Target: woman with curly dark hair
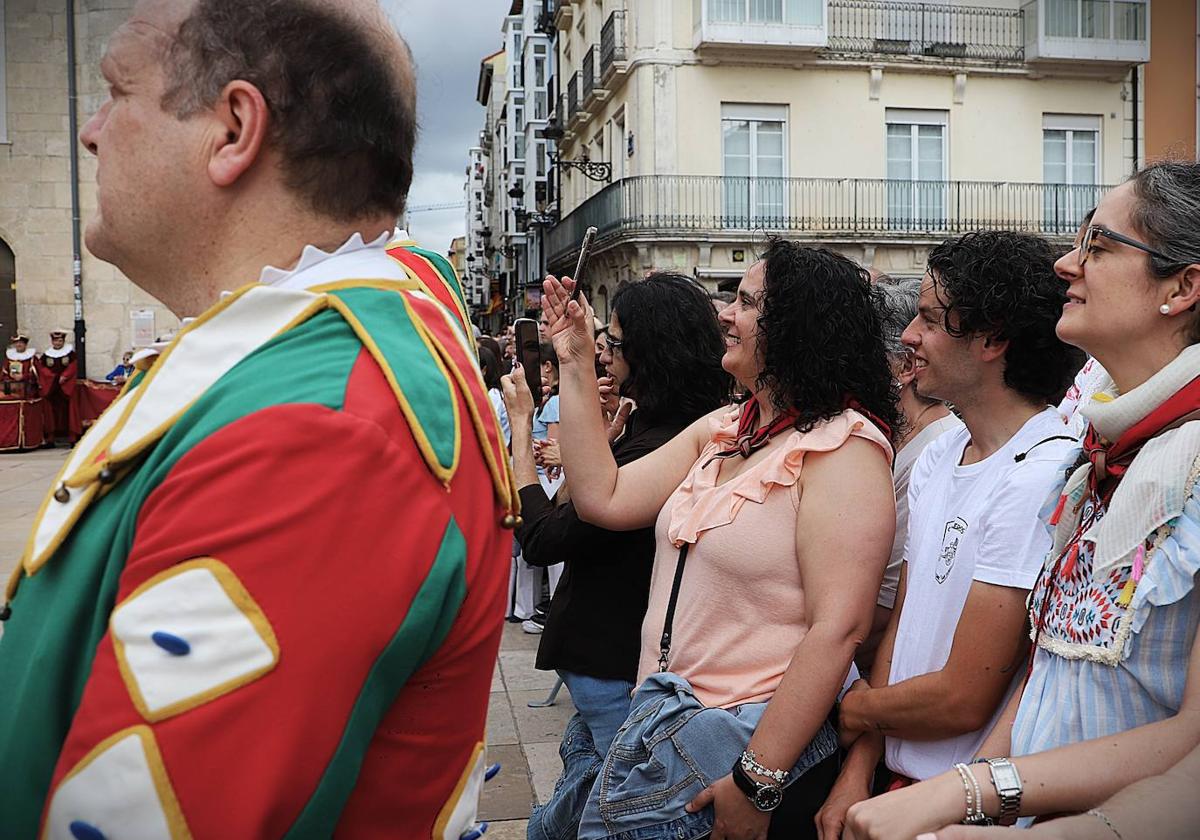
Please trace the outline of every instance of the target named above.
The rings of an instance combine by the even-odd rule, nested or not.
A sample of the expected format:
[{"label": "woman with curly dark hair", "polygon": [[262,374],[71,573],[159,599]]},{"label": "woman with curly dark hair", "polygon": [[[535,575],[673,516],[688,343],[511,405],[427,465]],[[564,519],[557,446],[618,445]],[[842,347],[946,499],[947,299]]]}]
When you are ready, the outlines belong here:
[{"label": "woman with curly dark hair", "polygon": [[656,554],[632,711],[607,754],[585,810],[578,837],[660,836],[815,837],[814,817],[837,773],[837,739],[828,717],[858,644],[866,635],[895,530],[889,432],[896,423],[895,396],[872,287],[864,271],[837,253],[775,239],[740,282],[736,300],[718,316],[727,333],[722,365],[748,394],[740,406],[713,411],[647,457],[619,468],[608,452],[600,419],[590,402],[595,387],[588,308],[570,299],[573,283],[547,278],[544,298],[561,364],[562,453],[567,473],[589,476],[573,488],[575,506],[584,520],[613,530],[656,526]]},{"label": "woman with curly dark hair", "polygon": [[[562,749],[563,773],[552,797],[532,814],[527,834],[536,840],[572,836],[601,760],[629,711],[630,696],[637,673],[641,626],[646,608],[655,549],[654,530],[610,531],[582,522],[571,502],[554,507],[539,484],[529,445],[533,401],[522,375],[515,374],[502,379],[514,433],[514,468],[520,490],[524,520],[516,532],[526,562],[534,566],[565,565],[550,605],[537,656],[537,669],[557,671],[570,691],[577,713],[564,731]],[[613,429],[612,457],[617,464],[632,463],[654,451],[696,420],[727,402],[732,380],[720,365],[724,342],[713,310],[702,288],[691,278],[661,271],[621,287],[614,298],[606,345],[599,358],[609,378],[608,389],[634,401],[636,410],[613,408],[620,429]],[[572,473],[570,487],[590,482],[587,473]],[[593,388],[591,410],[600,412]]]}]

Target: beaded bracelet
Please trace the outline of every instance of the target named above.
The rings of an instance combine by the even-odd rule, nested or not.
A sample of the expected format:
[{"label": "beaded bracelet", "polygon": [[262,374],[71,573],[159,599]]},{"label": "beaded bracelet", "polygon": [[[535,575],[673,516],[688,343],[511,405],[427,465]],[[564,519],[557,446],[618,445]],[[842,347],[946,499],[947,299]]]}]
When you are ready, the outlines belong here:
[{"label": "beaded bracelet", "polygon": [[1098,809],[1093,808],[1085,812],[1088,815],[1095,817],[1104,823],[1112,833],[1116,836],[1117,840],[1123,840],[1123,836],[1107,816]]},{"label": "beaded bracelet", "polygon": [[953,766],[958,772],[963,783],[966,796],[966,811],[963,823],[969,825],[986,825],[992,822],[984,813],[982,806],[982,794],[977,780],[966,764],[958,763]]},{"label": "beaded bracelet", "polygon": [[782,770],[772,770],[765,767],[758,762],[754,752],[748,748],[742,754],[740,761],[743,770],[772,780],[779,785],[783,785],[787,780],[788,771]]}]

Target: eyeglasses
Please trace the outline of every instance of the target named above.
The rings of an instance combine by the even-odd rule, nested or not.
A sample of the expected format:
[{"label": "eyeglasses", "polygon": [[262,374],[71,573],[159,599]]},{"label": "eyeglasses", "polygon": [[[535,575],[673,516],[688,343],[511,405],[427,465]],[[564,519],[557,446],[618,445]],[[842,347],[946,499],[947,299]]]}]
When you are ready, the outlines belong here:
[{"label": "eyeglasses", "polygon": [[1093,239],[1098,235],[1143,251],[1157,258],[1170,262],[1174,262],[1171,258],[1143,243],[1130,237],[1112,231],[1106,228],[1090,224],[1086,229],[1079,245],[1079,266],[1085,264],[1090,254],[1090,249]]},{"label": "eyeglasses", "polygon": [[624,342],[623,340],[614,338],[609,332],[606,338],[606,347],[613,353],[621,352]]}]

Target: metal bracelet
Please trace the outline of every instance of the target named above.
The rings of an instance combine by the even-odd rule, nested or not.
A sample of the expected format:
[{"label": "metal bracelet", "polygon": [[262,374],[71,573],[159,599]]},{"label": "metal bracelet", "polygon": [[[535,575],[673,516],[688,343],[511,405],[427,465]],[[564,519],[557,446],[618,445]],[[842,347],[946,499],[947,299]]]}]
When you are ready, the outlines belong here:
[{"label": "metal bracelet", "polygon": [[782,785],[786,782],[788,773],[784,770],[772,770],[765,767],[758,762],[754,752],[747,748],[741,755],[740,762],[742,769],[748,773],[752,773],[773,780],[777,785]]},{"label": "metal bracelet", "polygon": [[1102,821],[1115,836],[1119,840],[1124,840],[1120,832],[1106,815],[1098,809],[1093,808],[1086,811],[1085,813],[1094,817]]}]

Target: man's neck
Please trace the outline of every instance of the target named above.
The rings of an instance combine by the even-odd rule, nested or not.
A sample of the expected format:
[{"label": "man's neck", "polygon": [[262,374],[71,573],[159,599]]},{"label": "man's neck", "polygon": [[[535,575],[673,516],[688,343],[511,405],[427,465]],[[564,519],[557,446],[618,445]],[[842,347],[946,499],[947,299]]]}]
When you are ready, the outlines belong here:
[{"label": "man's neck", "polygon": [[395,220],[381,216],[346,222],[338,222],[309,215],[282,220],[268,230],[237,224],[238,214],[229,213],[229,224],[207,236],[200,236],[196,252],[197,261],[181,266],[182,271],[173,276],[168,289],[148,289],[179,317],[195,317],[217,302],[222,291],[235,289],[257,281],[263,268],[267,266],[289,269],[295,266],[305,246],[312,245],[325,251],[334,251],[358,231],[367,243],[394,229]]},{"label": "man's neck", "polygon": [[1000,449],[1033,417],[1045,409],[1045,405],[1033,402],[1030,398],[1004,386],[999,386],[990,392],[956,405],[970,434],[970,441],[963,454],[961,465],[967,465],[982,461]]}]

